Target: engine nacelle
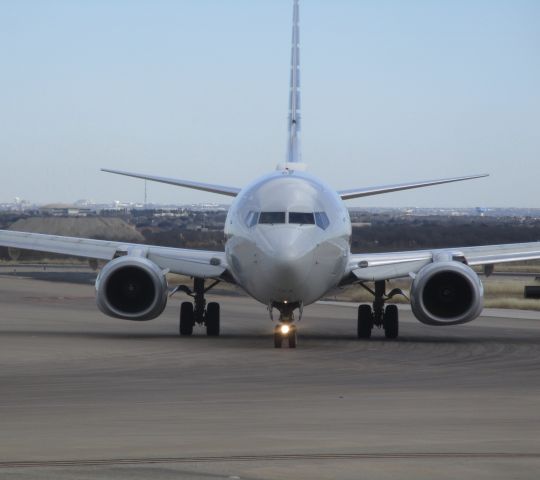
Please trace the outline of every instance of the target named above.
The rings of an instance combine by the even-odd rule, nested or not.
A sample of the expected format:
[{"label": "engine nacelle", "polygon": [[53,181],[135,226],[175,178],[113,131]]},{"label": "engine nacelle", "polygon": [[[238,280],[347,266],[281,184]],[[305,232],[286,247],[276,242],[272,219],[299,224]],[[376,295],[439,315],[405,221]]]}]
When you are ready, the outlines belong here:
[{"label": "engine nacelle", "polygon": [[483,308],[483,286],[478,276],[469,266],[457,261],[431,263],[420,270],[413,281],[411,288],[411,304],[413,313],[419,321],[425,324],[437,326],[463,324],[471,321],[479,316]]},{"label": "engine nacelle", "polygon": [[160,315],[166,306],[168,295],[167,281],[163,272],[156,264],[145,258],[133,256],[122,256],[107,263],[101,271],[96,280],[96,301],[99,309],[105,314],[112,317],[136,321],[152,320]]}]

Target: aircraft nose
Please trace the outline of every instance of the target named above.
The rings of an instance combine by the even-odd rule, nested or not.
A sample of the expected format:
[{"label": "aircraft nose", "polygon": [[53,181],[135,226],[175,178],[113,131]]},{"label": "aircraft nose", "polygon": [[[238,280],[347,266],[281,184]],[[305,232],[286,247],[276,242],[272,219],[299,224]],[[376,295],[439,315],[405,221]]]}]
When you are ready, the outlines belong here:
[{"label": "aircraft nose", "polygon": [[284,299],[288,299],[302,288],[307,281],[313,265],[314,251],[313,240],[309,234],[301,228],[286,226],[269,229],[261,234],[261,250],[263,258],[263,271],[266,278],[282,294]]},{"label": "aircraft nose", "polygon": [[279,263],[293,261],[302,256],[306,253],[306,237],[300,229],[288,227],[275,227],[262,233],[262,246],[265,253],[275,261]]}]

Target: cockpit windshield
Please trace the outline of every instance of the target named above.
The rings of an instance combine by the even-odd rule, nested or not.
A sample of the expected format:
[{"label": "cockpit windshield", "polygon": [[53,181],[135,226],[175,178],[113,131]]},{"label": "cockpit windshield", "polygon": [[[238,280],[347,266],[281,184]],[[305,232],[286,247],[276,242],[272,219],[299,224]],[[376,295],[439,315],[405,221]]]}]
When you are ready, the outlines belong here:
[{"label": "cockpit windshield", "polygon": [[292,224],[315,224],[314,215],[312,212],[306,213],[308,212],[289,212],[289,223]]},{"label": "cockpit windshield", "polygon": [[286,223],[286,212],[261,212],[259,218],[259,224],[282,224]]},{"label": "cockpit windshield", "polygon": [[327,214],[324,212],[294,212],[274,211],[266,212],[250,211],[246,217],[245,221],[247,226],[251,228],[258,224],[264,224],[268,225],[281,224],[310,225],[316,225],[323,230],[327,229],[330,223]]}]

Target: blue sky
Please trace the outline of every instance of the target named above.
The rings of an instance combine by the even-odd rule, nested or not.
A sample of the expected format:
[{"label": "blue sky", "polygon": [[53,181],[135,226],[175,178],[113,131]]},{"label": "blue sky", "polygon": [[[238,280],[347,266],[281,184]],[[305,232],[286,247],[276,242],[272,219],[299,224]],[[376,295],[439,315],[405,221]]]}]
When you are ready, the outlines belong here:
[{"label": "blue sky", "polygon": [[[72,201],[85,197],[100,201],[143,200],[144,182],[100,173],[102,166],[239,186],[271,170],[285,157],[291,11],[291,0],[140,0],[0,1],[0,6],[0,52],[3,63],[0,79],[0,153],[4,170],[0,201],[10,201],[15,195],[35,202]],[[413,206],[539,206],[540,150],[540,1],[502,1],[304,0],[301,4],[302,86],[303,104],[303,156],[311,171],[338,189],[486,172],[493,176],[485,180],[350,201],[350,205]],[[223,197],[148,183],[149,200],[159,202],[223,201]]]}]

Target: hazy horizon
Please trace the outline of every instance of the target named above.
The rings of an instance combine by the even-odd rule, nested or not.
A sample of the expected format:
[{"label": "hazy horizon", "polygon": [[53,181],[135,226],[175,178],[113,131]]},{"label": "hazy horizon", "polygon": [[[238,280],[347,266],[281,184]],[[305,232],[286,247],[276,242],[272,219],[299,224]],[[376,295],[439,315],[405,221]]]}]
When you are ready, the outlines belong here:
[{"label": "hazy horizon", "polygon": [[[128,205],[137,206],[137,208],[184,207],[194,206],[215,205],[221,208],[230,208],[231,202],[227,202],[213,201],[187,202],[183,203],[177,202],[164,203],[148,201],[146,205],[143,200],[117,199],[109,201],[95,201],[91,199],[78,199],[74,201],[56,202],[57,201],[30,202],[22,198],[18,199],[25,202],[27,206],[41,208],[54,205],[63,206],[81,206],[81,202],[88,202],[89,205],[96,206],[101,206],[105,205],[112,206],[118,201],[121,205]],[[530,206],[500,206],[478,205],[470,205],[456,206],[451,205],[429,206],[407,205],[386,206],[373,204],[361,205],[351,205],[350,202],[346,202],[346,206],[352,210],[405,210],[409,209],[426,210],[432,209],[445,210],[475,210],[479,209],[486,213],[490,211],[503,210],[538,210],[540,213],[540,207]],[[0,202],[1,205],[15,205],[15,202]]]}]

